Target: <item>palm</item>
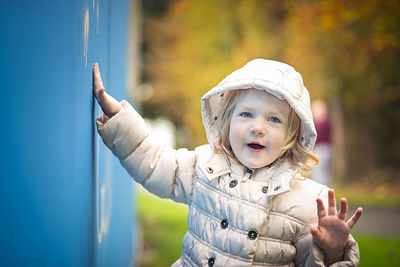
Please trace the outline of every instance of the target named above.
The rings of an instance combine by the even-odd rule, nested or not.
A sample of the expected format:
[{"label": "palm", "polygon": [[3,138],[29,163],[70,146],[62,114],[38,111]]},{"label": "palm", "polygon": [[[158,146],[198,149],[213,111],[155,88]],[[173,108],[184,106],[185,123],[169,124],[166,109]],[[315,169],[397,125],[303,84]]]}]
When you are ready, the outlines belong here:
[{"label": "palm", "polygon": [[340,248],[346,241],[349,235],[351,229],[348,227],[344,221],[335,216],[327,216],[320,219],[318,229],[320,232],[320,238],[316,238],[316,241],[321,248],[325,250],[332,247],[336,248],[336,247]]},{"label": "palm", "polygon": [[341,198],[339,211],[337,211],[334,191],[329,189],[328,196],[328,209],[326,210],[321,199],[317,199],[318,223],[318,227],[311,227],[311,231],[315,241],[318,245],[318,246],[324,250],[325,254],[343,252],[345,247],[351,230],[362,214],[362,209],[358,208],[351,218],[347,222],[346,220],[348,209],[347,199]]}]

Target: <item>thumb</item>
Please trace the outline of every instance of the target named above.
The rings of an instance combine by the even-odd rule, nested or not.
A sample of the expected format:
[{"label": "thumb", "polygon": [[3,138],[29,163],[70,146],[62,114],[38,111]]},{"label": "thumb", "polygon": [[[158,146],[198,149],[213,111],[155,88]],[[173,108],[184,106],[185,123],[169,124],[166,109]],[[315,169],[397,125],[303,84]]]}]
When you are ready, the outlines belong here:
[{"label": "thumb", "polygon": [[311,226],[310,227],[310,231],[314,239],[320,240],[321,238],[321,233],[319,229],[317,228],[319,227]]}]

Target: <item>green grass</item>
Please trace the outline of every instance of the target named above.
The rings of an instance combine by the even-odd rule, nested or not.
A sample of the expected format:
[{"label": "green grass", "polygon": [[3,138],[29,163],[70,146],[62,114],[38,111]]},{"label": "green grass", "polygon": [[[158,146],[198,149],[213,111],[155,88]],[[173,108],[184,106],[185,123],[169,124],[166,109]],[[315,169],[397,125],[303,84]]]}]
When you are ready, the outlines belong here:
[{"label": "green grass", "polygon": [[[188,211],[187,207],[181,204],[177,204],[171,201],[158,198],[140,190],[138,193],[138,213],[141,227],[142,245],[141,258],[139,266],[146,267],[158,267],[169,266],[180,257],[182,250],[182,242],[184,234],[187,230],[186,219]],[[354,235],[359,244],[361,257],[360,267],[365,267],[396,266],[400,266],[400,238],[391,238],[357,234],[359,235]]]},{"label": "green grass", "polygon": [[337,199],[342,197],[346,197],[348,201],[349,205],[353,206],[374,207],[389,208],[396,209],[400,209],[400,196],[399,192],[400,190],[398,185],[382,184],[372,184],[367,185],[365,183],[361,184],[341,185],[339,184],[333,185],[336,195]]},{"label": "green grass", "polygon": [[140,262],[139,266],[146,267],[156,267],[169,266],[179,258],[181,254],[183,237],[187,230],[187,225],[186,220],[188,212],[187,206],[182,204],[177,204],[169,200],[161,199],[140,190],[138,196],[138,213],[140,224],[142,249],[140,257]]},{"label": "green grass", "polygon": [[381,237],[365,235],[356,235],[354,236],[357,241],[359,245],[360,251],[360,267],[373,267],[400,266],[400,238]]}]

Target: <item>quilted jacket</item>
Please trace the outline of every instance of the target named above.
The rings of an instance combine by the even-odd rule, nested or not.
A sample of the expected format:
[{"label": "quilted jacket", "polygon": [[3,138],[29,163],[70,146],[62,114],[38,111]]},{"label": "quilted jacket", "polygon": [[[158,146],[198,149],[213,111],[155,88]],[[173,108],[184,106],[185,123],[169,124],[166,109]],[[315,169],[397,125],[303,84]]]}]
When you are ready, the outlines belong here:
[{"label": "quilted jacket", "polygon": [[[273,166],[252,170],[230,160],[223,154],[214,153],[211,140],[215,137],[209,118],[218,117],[212,107],[219,106],[206,101],[214,96],[221,97],[221,91],[233,89],[221,86],[212,90],[213,93],[203,98],[203,118],[210,144],[198,147],[193,152],[183,148],[176,150],[158,143],[151,135],[142,118],[126,101],[121,101],[123,109],[110,119],[104,115],[97,119],[98,130],[104,142],[120,160],[121,163],[133,178],[151,192],[163,198],[169,198],[189,205],[188,225],[189,229],[184,238],[182,256],[172,266],[325,266],[323,251],[313,242],[309,226],[317,224],[316,198],[320,197],[327,203],[327,187],[301,176],[289,162],[282,160],[276,162]],[[350,236],[343,260],[331,266],[357,266],[359,259],[359,251],[356,241]],[[305,145],[312,146],[315,140],[313,125],[303,125],[305,134],[303,138]],[[253,80],[247,88],[257,88]],[[241,89],[246,89],[245,85],[241,82]]]}]

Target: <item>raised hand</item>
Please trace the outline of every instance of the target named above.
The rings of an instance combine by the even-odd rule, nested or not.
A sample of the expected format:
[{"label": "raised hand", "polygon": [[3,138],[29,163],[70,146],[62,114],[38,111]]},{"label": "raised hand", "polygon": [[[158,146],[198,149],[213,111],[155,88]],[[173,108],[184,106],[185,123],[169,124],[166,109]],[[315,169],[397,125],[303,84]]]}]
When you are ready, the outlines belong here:
[{"label": "raised hand", "polygon": [[114,98],[108,94],[106,93],[101,77],[98,64],[96,62],[93,66],[93,92],[101,108],[105,114],[106,115],[110,118],[116,114],[122,109],[122,105]]},{"label": "raised hand", "polygon": [[340,201],[340,209],[338,213],[337,211],[334,191],[331,188],[328,193],[328,210],[325,209],[323,202],[320,198],[317,199],[318,227],[311,226],[310,229],[314,239],[318,246],[323,249],[325,257],[325,263],[330,264],[342,260],[345,247],[351,230],[358,220],[363,212],[363,208],[358,208],[349,220],[346,221],[348,210],[348,204],[346,199],[342,198]]}]

